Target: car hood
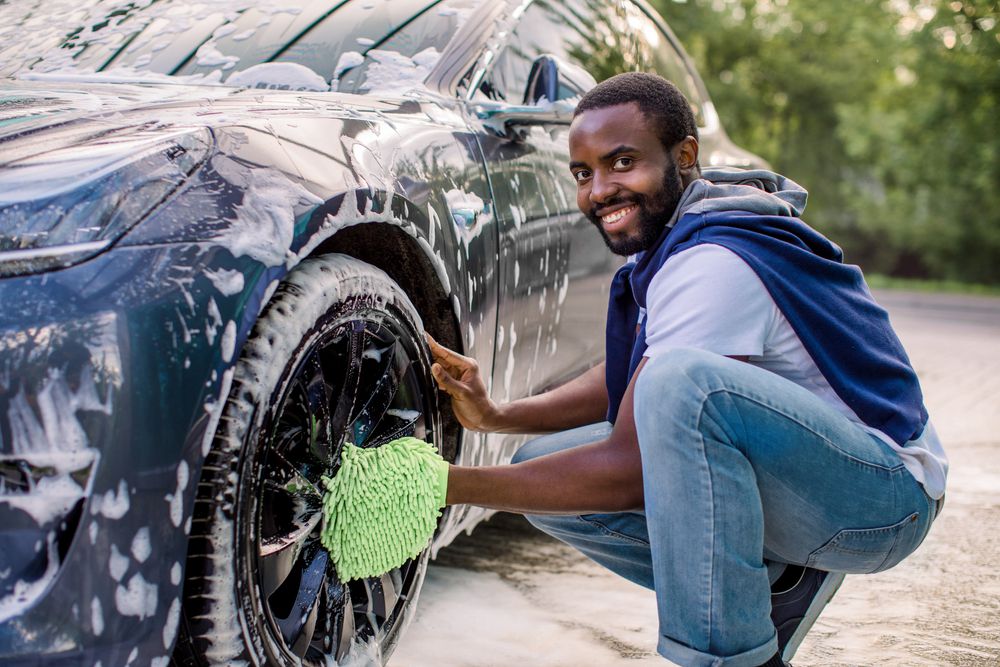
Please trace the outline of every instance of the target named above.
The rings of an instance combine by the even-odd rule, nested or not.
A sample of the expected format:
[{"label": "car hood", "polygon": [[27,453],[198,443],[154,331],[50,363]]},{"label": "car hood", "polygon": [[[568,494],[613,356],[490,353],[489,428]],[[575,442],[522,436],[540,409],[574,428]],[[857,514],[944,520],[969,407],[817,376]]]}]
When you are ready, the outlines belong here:
[{"label": "car hood", "polygon": [[0,82],[0,138],[31,131],[44,126],[58,124],[91,116],[101,116],[112,112],[187,98],[192,100],[231,94],[234,90],[221,87],[130,84],[49,82],[34,82],[8,79]]},{"label": "car hood", "polygon": [[87,145],[95,140],[140,131],[145,134],[161,131],[171,133],[181,128],[218,127],[276,115],[319,112],[328,117],[358,118],[368,115],[378,116],[414,106],[413,100],[383,99],[346,93],[316,93],[234,88],[220,85],[190,85],[163,83],[106,83],[67,81],[27,81],[8,79],[0,81],[0,167],[53,150]]}]

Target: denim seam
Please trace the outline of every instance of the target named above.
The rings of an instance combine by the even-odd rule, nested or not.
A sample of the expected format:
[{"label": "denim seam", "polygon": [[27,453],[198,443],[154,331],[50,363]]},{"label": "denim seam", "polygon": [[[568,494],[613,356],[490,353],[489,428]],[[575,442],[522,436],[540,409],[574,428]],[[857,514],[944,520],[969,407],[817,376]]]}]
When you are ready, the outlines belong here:
[{"label": "denim seam", "polygon": [[606,535],[610,537],[614,537],[630,543],[634,545],[647,547],[651,545],[647,542],[614,530],[600,522],[592,519],[587,518],[583,515],[576,515],[577,519],[590,525],[597,528]]},{"label": "denim seam", "polygon": [[860,465],[892,473],[906,469],[902,462],[890,467],[881,464],[863,460],[844,450],[826,436],[802,421],[798,416],[791,414],[777,406],[761,398],[743,393],[741,390],[725,387],[725,388],[706,390],[701,409],[702,409],[706,400],[713,395],[727,393],[767,408],[794,422],[804,429],[822,440],[846,458]]},{"label": "denim seam", "polygon": [[[707,449],[705,445],[705,437],[700,428],[696,428],[696,432],[699,434],[698,445],[700,449],[701,459],[704,465],[706,483],[708,487],[708,494],[712,504],[712,513],[710,519],[709,533],[710,539],[710,557],[704,560],[708,562],[708,586],[707,605],[705,605],[706,615],[702,620],[705,626],[704,636],[711,640],[713,627],[714,589],[713,584],[714,580],[716,547],[715,543],[716,529],[716,516],[717,512],[715,495],[712,482],[711,467],[708,461]],[[706,403],[710,397],[710,393],[705,393],[697,410],[696,427],[700,424],[704,417]]]}]

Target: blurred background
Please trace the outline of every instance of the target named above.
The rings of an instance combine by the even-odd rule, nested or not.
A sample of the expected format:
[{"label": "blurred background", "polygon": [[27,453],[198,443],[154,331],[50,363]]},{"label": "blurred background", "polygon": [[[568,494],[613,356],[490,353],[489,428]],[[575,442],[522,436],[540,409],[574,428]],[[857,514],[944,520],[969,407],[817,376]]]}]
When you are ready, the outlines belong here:
[{"label": "blurred background", "polygon": [[963,290],[1000,294],[1000,2],[991,0],[690,0],[651,0],[696,62],[732,140],[770,161],[774,168],[811,191],[805,220],[843,246],[848,262],[861,264],[873,285],[894,285],[886,276],[933,281],[928,287],[956,287],[942,281],[959,281]]}]

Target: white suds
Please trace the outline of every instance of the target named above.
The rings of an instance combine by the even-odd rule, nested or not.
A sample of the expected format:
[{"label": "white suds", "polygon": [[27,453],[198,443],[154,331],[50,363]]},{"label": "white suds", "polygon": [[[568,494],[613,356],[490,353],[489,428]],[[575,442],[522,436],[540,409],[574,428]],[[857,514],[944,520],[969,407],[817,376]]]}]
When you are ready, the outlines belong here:
[{"label": "white suds", "polygon": [[111,544],[111,553],[109,559],[109,572],[112,578],[116,581],[121,581],[129,566],[129,558],[121,553],[115,544]]},{"label": "white suds", "polygon": [[410,421],[414,421],[419,418],[420,414],[418,411],[401,409],[386,409],[386,414],[398,417],[402,420]]},{"label": "white suds", "polygon": [[114,489],[110,489],[102,495],[96,493],[91,500],[91,514],[101,514],[107,518],[115,520],[120,519],[128,512],[130,505],[128,486],[126,480],[123,479],[119,482],[117,494]]},{"label": "white suds", "polygon": [[205,333],[209,346],[214,345],[217,330],[222,326],[222,316],[214,299],[210,299],[207,308],[208,317],[205,322]]},{"label": "white suds", "polygon": [[116,587],[115,596],[116,608],[120,614],[128,616],[136,616],[142,619],[155,616],[158,587],[154,584],[147,582],[141,573],[137,573],[129,579],[127,587],[120,584]]},{"label": "white suds", "polygon": [[0,496],[0,505],[5,505],[22,510],[29,515],[40,525],[48,523],[67,514],[74,504],[84,497],[84,490],[67,474],[43,477],[26,493],[11,493]]},{"label": "white suds", "polygon": [[235,256],[248,256],[268,266],[278,266],[285,262],[294,234],[294,226],[297,214],[322,203],[321,199],[282,173],[274,169],[246,167],[227,157],[220,155],[212,159],[213,168],[234,185],[246,188],[242,201],[236,209],[235,217],[221,235],[212,239],[217,243],[224,246]]},{"label": "white suds", "polygon": [[[209,636],[209,642],[203,654],[210,664],[245,665],[245,661],[237,661],[233,659],[243,652],[242,629],[235,601],[228,592],[214,596],[214,607],[208,614],[208,619],[212,624],[212,630]],[[231,546],[227,549],[214,549],[209,556],[213,573],[229,572],[232,567],[233,552]],[[224,540],[217,539],[219,534],[232,530],[232,520],[226,517],[221,508],[217,506],[212,531],[217,537],[211,540],[213,544],[229,544]]]},{"label": "white suds", "polygon": [[505,402],[509,402],[510,398],[515,364],[515,359],[514,354],[517,338],[513,322],[510,327],[508,353],[504,375],[504,388]]},{"label": "white suds", "polygon": [[205,275],[211,282],[215,288],[225,296],[231,296],[239,293],[243,290],[245,282],[244,275],[239,271],[220,268],[214,271],[210,270],[205,270]]},{"label": "white suds", "polygon": [[203,408],[209,416],[202,442],[202,456],[208,456],[223,409],[230,390],[235,367],[231,367],[224,372],[220,384],[219,397],[208,400],[203,406]]},{"label": "white suds", "polygon": [[233,73],[226,80],[226,85],[238,87],[320,92],[329,91],[330,87],[324,78],[308,67],[297,63],[289,62],[268,62],[258,64],[241,71]]},{"label": "white suds", "polygon": [[236,336],[236,325],[234,321],[230,320],[226,325],[220,342],[222,358],[224,362],[229,363],[232,361],[235,352]]},{"label": "white suds", "polygon": [[332,88],[336,91],[337,81],[344,72],[363,63],[365,58],[361,53],[354,51],[346,51],[341,54],[334,69]]},{"label": "white suds", "polygon": [[32,605],[44,592],[55,577],[59,569],[58,548],[55,531],[50,531],[47,538],[47,566],[45,572],[35,581],[28,581],[20,580],[15,583],[12,592],[0,600],[0,624],[20,614]]},{"label": "white suds", "polygon": [[189,474],[188,464],[182,460],[178,465],[176,476],[177,478],[177,485],[175,491],[166,495],[165,498],[169,505],[169,514],[171,522],[175,527],[180,527],[183,517],[183,492],[187,485]]},{"label": "white suds", "polygon": [[162,635],[164,648],[169,649],[176,635],[180,616],[180,602],[179,598],[174,598],[171,603],[169,608],[163,629]]},{"label": "white suds", "polygon": [[487,212],[487,208],[484,202],[478,195],[457,189],[451,189],[444,194],[449,210],[453,217],[456,228],[459,232],[460,241],[467,249],[470,242],[489,226],[488,221],[481,219]]},{"label": "white suds", "polygon": [[373,637],[369,637],[366,642],[361,642],[356,639],[353,639],[348,654],[343,657],[341,661],[336,663],[339,667],[370,667],[383,664],[379,642]]},{"label": "white suds", "polygon": [[130,549],[133,557],[140,563],[144,562],[148,559],[152,552],[149,528],[144,526],[138,530],[133,538]]},{"label": "white suds", "polygon": [[421,84],[441,55],[436,49],[430,47],[410,58],[395,51],[375,49],[367,51],[366,56],[373,61],[366,70],[365,87],[370,94],[381,94],[398,95]]},{"label": "white suds", "polygon": [[99,636],[103,633],[104,625],[103,612],[100,600],[96,595],[91,601],[91,627],[95,636]]}]

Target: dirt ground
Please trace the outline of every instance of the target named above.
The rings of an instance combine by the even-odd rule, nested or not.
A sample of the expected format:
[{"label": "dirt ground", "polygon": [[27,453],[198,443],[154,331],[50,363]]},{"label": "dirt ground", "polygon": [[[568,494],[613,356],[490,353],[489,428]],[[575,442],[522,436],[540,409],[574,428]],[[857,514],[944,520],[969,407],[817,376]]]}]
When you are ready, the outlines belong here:
[{"label": "dirt ground", "polygon": [[[849,576],[797,653],[795,667],[835,665],[1000,665],[1000,575],[996,564],[1000,551],[1000,299],[960,297],[884,292],[876,295],[887,308],[922,380],[927,405],[952,462],[945,508],[921,549],[895,569],[875,575]],[[571,549],[535,531],[522,518],[502,513],[442,551],[430,568],[415,619],[389,664],[400,667],[583,667],[666,665],[654,652],[657,637],[655,607],[651,593],[603,570]]]}]

